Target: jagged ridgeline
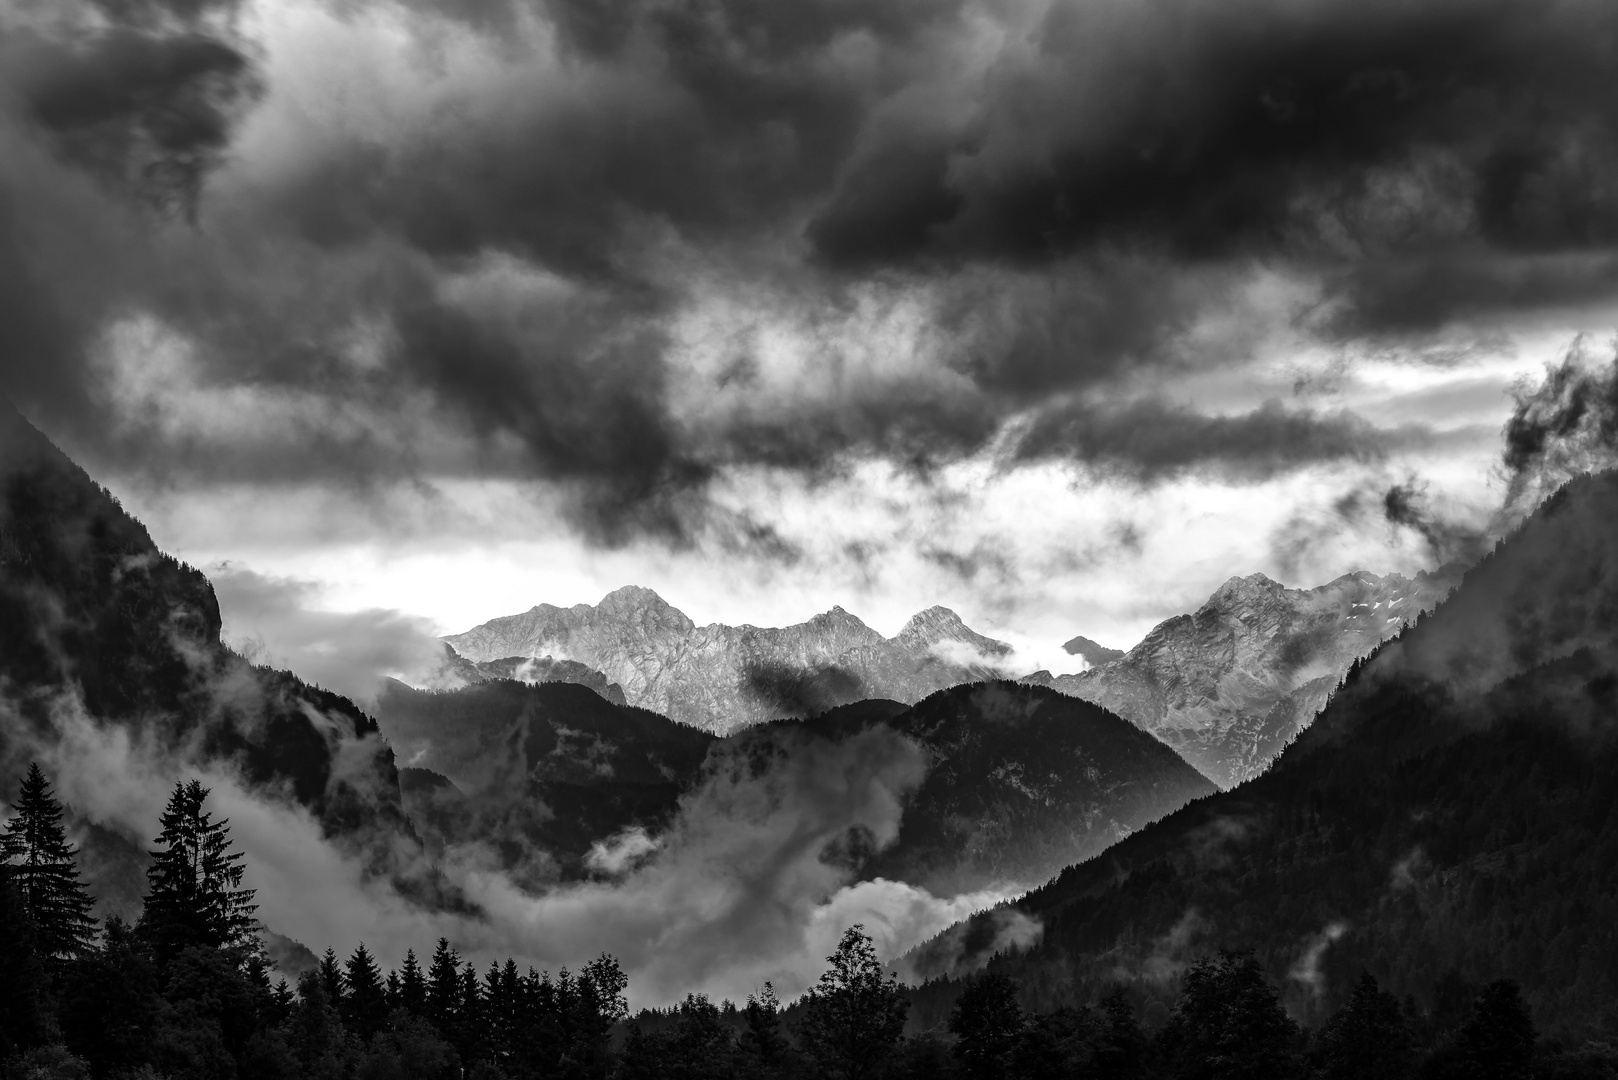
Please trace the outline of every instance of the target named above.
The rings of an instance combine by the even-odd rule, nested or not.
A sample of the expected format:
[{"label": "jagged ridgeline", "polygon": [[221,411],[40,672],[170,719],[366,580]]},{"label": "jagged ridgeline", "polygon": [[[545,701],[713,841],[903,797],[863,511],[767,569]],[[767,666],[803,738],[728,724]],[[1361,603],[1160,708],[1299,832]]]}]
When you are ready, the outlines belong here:
[{"label": "jagged ridgeline", "polygon": [[563,655],[582,673],[592,673],[603,693],[721,735],[784,716],[804,717],[865,699],[886,698],[912,704],[938,690],[957,684],[1006,676],[1012,646],[971,631],[951,610],[937,606],[918,613],[893,637],[888,639],[839,606],[799,624],[780,628],[715,624],[700,627],[650,589],[630,586],[613,591],[598,604],[561,608],[544,603],[518,615],[498,618],[445,640],[453,648],[445,672],[472,681],[500,666],[541,665],[536,677],[589,678],[581,674],[552,673]]},{"label": "jagged ridgeline", "polygon": [[[1188,962],[1218,946],[1253,950],[1299,1018],[1321,1018],[1342,1003],[1362,970],[1430,1012],[1497,978],[1517,979],[1543,1029],[1576,1041],[1614,1032],[1618,994],[1618,681],[1618,476],[1608,473],[1574,480],[1469,573],[1452,598],[1354,668],[1327,708],[1264,775],[1233,789],[1192,803],[1026,897],[1015,908],[1045,928],[1037,947],[993,961],[1039,1001],[1094,1000],[1113,983],[1168,1003]],[[922,972],[991,935],[988,920],[956,928],[910,958]]]},{"label": "jagged ridgeline", "polygon": [[6,404],[0,407],[0,683],[4,688],[4,713],[0,717],[0,779],[10,788],[35,756],[47,756],[69,723],[122,726],[141,744],[191,761],[228,760],[250,784],[288,794],[318,817],[326,831],[423,896],[434,894],[436,878],[385,860],[415,840],[402,806],[393,758],[374,721],[347,699],[306,684],[289,673],[252,665],[221,643],[221,612],[205,575],[158,550],[144,527],[121,509],[118,502]]}]

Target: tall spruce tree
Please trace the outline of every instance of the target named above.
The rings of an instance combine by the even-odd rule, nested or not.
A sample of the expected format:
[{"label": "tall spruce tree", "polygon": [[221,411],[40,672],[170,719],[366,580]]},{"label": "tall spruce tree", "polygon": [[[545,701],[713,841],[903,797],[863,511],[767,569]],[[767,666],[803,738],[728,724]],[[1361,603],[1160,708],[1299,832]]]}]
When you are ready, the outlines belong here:
[{"label": "tall spruce tree", "polygon": [[50,784],[36,762],[21,783],[17,801],[0,843],[10,876],[34,929],[35,948],[40,956],[53,959],[72,958],[90,949],[97,925],[90,914],[94,901],[83,886],[76,864],[77,849],[67,843],[61,823],[62,809],[52,793]]},{"label": "tall spruce tree", "polygon": [[389,1011],[383,982],[378,966],[364,945],[360,943],[347,961],[343,979],[346,992],[339,1009],[347,1028],[362,1039],[369,1040],[386,1025]]},{"label": "tall spruce tree", "polygon": [[162,817],[159,850],[151,852],[154,863],[147,871],[149,886],[139,927],[161,961],[171,958],[188,947],[240,950],[252,950],[256,944],[253,891],[241,888],[243,853],[229,851],[228,821],[214,822],[203,806],[210,792],[198,780],[177,783]]},{"label": "tall spruce tree", "polygon": [[398,1005],[414,1016],[425,1016],[427,1004],[427,983],[413,950],[409,949],[406,955],[399,978],[399,998]]},{"label": "tall spruce tree", "polygon": [[440,938],[431,961],[427,981],[427,1017],[445,1038],[452,1036],[460,1014],[460,992],[459,957],[446,938]]},{"label": "tall spruce tree", "polygon": [[326,1003],[340,1012],[347,992],[341,964],[333,948],[328,947],[323,954],[316,969]]}]

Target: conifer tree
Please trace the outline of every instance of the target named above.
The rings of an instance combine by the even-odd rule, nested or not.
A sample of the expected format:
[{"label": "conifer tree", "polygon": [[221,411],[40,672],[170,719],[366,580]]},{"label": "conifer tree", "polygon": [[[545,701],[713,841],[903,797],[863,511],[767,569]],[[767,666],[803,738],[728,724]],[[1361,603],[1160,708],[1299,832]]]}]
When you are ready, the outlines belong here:
[{"label": "conifer tree", "polygon": [[482,1056],[487,1047],[487,1022],[484,997],[481,991],[480,981],[474,966],[469,960],[461,971],[458,1020],[452,1040],[464,1061],[471,1061]]},{"label": "conifer tree", "polygon": [[203,806],[210,792],[198,780],[177,783],[162,817],[159,850],[151,852],[153,864],[147,871],[149,886],[139,926],[160,959],[169,959],[188,947],[240,950],[256,948],[253,891],[241,888],[243,853],[230,851],[228,821],[214,822]]},{"label": "conifer tree", "polygon": [[77,850],[67,843],[61,823],[62,811],[43,773],[35,762],[21,784],[18,797],[0,843],[0,850],[10,867],[10,877],[34,929],[35,948],[43,958],[62,959],[80,955],[91,946],[96,922],[89,914],[94,902],[85,890],[76,865]]},{"label": "conifer tree", "polygon": [[425,1016],[427,1004],[427,987],[426,980],[412,949],[407,952],[400,974],[398,1005],[414,1016]]},{"label": "conifer tree", "polygon": [[0,1061],[27,1048],[44,1042],[49,1028],[44,1007],[46,974],[35,946],[35,933],[31,921],[25,916],[21,898],[11,879],[11,869],[0,864],[0,973]]},{"label": "conifer tree", "polygon": [[427,1017],[438,1029],[442,1036],[451,1037],[460,1013],[459,957],[446,938],[440,938],[430,965],[427,980]]},{"label": "conifer tree", "polygon": [[346,964],[343,979],[346,993],[339,1010],[348,1029],[361,1038],[368,1040],[387,1024],[388,1008],[385,991],[378,966],[364,945],[360,942]]},{"label": "conifer tree", "polygon": [[745,1026],[741,1042],[742,1048],[755,1060],[756,1072],[767,1073],[776,1069],[785,1061],[788,1047],[781,1025],[779,1000],[772,983],[766,981],[758,992],[749,995],[743,1014]]},{"label": "conifer tree", "polygon": [[326,1003],[336,1010],[341,1011],[346,994],[346,990],[341,963],[338,959],[334,949],[329,946],[322,955],[315,972],[319,980]]}]

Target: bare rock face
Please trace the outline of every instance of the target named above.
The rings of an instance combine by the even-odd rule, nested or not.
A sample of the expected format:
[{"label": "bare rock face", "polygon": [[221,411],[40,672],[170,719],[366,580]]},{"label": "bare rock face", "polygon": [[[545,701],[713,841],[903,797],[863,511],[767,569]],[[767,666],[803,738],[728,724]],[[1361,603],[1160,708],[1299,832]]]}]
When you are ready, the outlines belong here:
[{"label": "bare rock face", "polygon": [[1126,655],[1073,675],[1033,674],[1024,680],[1091,701],[1127,718],[1167,743],[1217,784],[1228,788],[1262,772],[1324,705],[1351,663],[1443,599],[1460,577],[1459,566],[1409,577],[1355,572],[1311,590],[1289,589],[1259,573],[1230,579],[1194,614],[1177,616],[1158,625]]},{"label": "bare rock face", "polygon": [[542,604],[522,614],[496,619],[446,640],[462,657],[479,667],[506,657],[546,657],[553,663],[572,661],[601,673],[604,680],[621,688],[627,702],[720,735],[771,718],[810,716],[842,704],[879,697],[910,704],[943,687],[1007,675],[996,663],[1010,655],[1010,646],[971,631],[954,612],[939,606],[917,614],[894,638],[888,639],[839,606],[794,626],[778,628],[716,624],[699,627],[650,589],[626,586],[609,594],[598,604],[561,608]]}]

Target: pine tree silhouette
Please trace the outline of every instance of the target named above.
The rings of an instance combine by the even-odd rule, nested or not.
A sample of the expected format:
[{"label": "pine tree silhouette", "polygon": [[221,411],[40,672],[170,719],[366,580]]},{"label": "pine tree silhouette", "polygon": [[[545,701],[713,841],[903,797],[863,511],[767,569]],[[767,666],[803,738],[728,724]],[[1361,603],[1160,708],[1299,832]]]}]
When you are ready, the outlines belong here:
[{"label": "pine tree silhouette", "polygon": [[399,1006],[414,1016],[425,1016],[427,1005],[427,983],[414,952],[411,948],[407,953],[400,973],[399,986]]},{"label": "pine tree silhouette", "polygon": [[61,822],[62,808],[52,794],[51,785],[35,762],[24,779],[0,845],[14,886],[34,927],[35,948],[42,957],[60,959],[81,955],[90,948],[97,927],[89,913],[95,901],[86,891],[75,863],[77,850],[66,842]]},{"label": "pine tree silhouette", "polygon": [[780,1019],[780,1003],[772,983],[766,981],[758,992],[749,995],[743,1014],[745,1026],[741,1041],[742,1048],[754,1060],[756,1073],[767,1074],[779,1068],[785,1061],[789,1048]]},{"label": "pine tree silhouette", "polygon": [[333,948],[328,947],[323,954],[316,968],[316,973],[322,988],[325,1000],[333,1009],[341,1010],[347,992],[341,964]]},{"label": "pine tree silhouette", "polygon": [[388,1004],[379,969],[373,958],[361,942],[346,962],[343,980],[347,992],[339,1008],[346,1026],[357,1035],[368,1040],[386,1025],[388,1014]]},{"label": "pine tree silhouette", "polygon": [[440,938],[430,965],[427,981],[427,1016],[441,1034],[450,1037],[460,1016],[459,957],[446,938]]},{"label": "pine tree silhouette", "polygon": [[177,783],[162,817],[159,850],[151,852],[154,863],[148,870],[149,892],[145,898],[140,928],[160,959],[167,960],[189,947],[252,950],[257,946],[252,890],[241,889],[243,854],[229,850],[228,821],[214,822],[203,807],[210,791],[194,779],[188,783]]},{"label": "pine tree silhouette", "polygon": [[45,1041],[48,1031],[45,1003],[46,975],[36,947],[34,926],[26,916],[21,898],[11,879],[11,869],[0,864],[0,972],[4,973],[0,980],[0,1060]]}]

